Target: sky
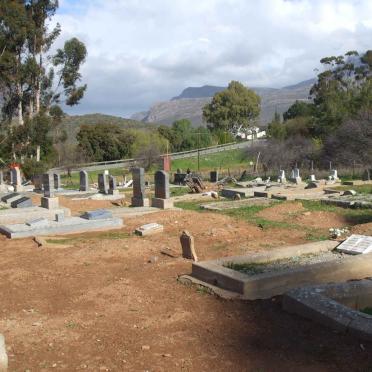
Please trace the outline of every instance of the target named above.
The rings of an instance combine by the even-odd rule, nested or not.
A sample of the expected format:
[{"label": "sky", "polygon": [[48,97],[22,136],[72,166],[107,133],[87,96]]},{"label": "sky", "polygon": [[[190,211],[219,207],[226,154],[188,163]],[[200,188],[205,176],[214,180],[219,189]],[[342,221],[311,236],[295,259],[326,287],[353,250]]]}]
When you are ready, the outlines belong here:
[{"label": "sky", "polygon": [[319,61],[322,57],[343,54],[350,50],[365,51],[372,48],[372,0],[149,0],[60,0],[60,7],[51,24],[58,22],[62,25],[62,33],[55,46],[61,47],[65,40],[76,37],[85,43],[88,51],[87,60],[82,69],[83,82],[88,84],[88,90],[81,104],[72,109],[68,108],[66,112],[70,114],[101,113],[127,117],[136,112],[146,110],[156,102],[168,100],[189,86],[215,85],[226,86],[232,80],[237,80],[250,87],[282,87],[315,77],[320,66]]}]

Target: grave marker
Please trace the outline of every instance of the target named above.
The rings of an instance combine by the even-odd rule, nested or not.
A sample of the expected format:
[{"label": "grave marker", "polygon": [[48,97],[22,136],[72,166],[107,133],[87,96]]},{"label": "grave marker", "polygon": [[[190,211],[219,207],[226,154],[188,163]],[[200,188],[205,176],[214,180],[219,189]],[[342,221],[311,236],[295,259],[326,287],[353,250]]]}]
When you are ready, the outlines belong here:
[{"label": "grave marker", "polygon": [[355,255],[362,254],[366,254],[372,252],[372,236],[369,236],[353,234],[337,247],[337,251],[344,253]]},{"label": "grave marker", "polygon": [[98,174],[98,188],[100,193],[104,194],[108,194],[109,187],[108,186],[107,176],[105,172],[104,174]]},{"label": "grave marker", "polygon": [[161,232],[163,232],[164,229],[163,225],[157,224],[159,223],[150,223],[141,226],[135,230],[135,233],[138,235],[142,236],[146,236]]},{"label": "grave marker", "polygon": [[149,206],[149,202],[148,198],[145,197],[145,176],[144,169],[142,168],[133,168],[132,173],[133,185],[133,189],[132,206],[134,207],[138,207]]},{"label": "grave marker", "polygon": [[169,176],[167,172],[163,171],[157,171],[155,174],[155,196],[152,200],[152,206],[158,208],[165,209],[173,207],[173,202],[170,198],[169,181]]},{"label": "grave marker", "polygon": [[82,170],[79,172],[80,180],[80,186],[79,190],[85,192],[89,190],[89,188],[88,173],[86,171]]},{"label": "grave marker", "polygon": [[54,189],[58,190],[61,189],[61,177],[59,173],[55,173],[53,174],[54,182]]},{"label": "grave marker", "polygon": [[117,195],[119,194],[119,190],[117,188],[117,182],[116,177],[110,175],[109,178],[109,188],[108,193],[111,195]]},{"label": "grave marker", "polygon": [[218,171],[211,171],[210,174],[210,182],[214,183],[218,182],[219,175]]},{"label": "grave marker", "polygon": [[193,259],[194,261],[198,261],[198,259],[196,255],[194,244],[194,239],[192,235],[186,230],[185,229],[180,237],[180,239],[182,250],[182,257],[188,259]]}]

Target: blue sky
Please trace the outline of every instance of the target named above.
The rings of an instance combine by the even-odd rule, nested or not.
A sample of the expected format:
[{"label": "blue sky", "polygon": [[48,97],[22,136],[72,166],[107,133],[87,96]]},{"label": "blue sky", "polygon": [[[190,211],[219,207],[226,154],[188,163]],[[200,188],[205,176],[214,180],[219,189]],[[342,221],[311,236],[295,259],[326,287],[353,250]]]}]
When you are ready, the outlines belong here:
[{"label": "blue sky", "polygon": [[155,102],[166,100],[178,94],[187,86],[216,85],[226,86],[230,80],[238,80],[249,86],[262,86],[279,87],[295,83],[315,76],[314,68],[319,68],[318,60],[325,56],[342,54],[349,50],[372,50],[372,0],[345,1],[337,0],[154,0],[60,0],[60,7],[54,20],[62,25],[62,34],[56,45],[61,46],[66,39],[76,36],[86,44],[88,51],[88,59],[82,70],[84,82],[88,83],[88,91],[81,105],[67,112],[80,114],[98,112],[128,117],[135,112],[145,110]]}]

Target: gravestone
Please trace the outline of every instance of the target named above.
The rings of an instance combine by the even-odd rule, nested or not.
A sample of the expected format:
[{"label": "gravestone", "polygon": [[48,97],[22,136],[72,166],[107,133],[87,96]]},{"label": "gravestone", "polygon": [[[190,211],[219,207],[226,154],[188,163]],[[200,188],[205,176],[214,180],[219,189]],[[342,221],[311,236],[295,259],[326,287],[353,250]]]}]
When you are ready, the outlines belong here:
[{"label": "gravestone", "polygon": [[218,171],[211,171],[210,174],[210,182],[214,183],[218,182],[218,180],[219,176]]},{"label": "gravestone", "polygon": [[57,209],[59,206],[59,202],[58,197],[54,197],[54,178],[52,174],[48,173],[44,174],[43,175],[43,179],[42,177],[43,183],[44,197],[41,198],[41,206],[42,208],[51,209]]},{"label": "gravestone", "polygon": [[16,191],[20,191],[22,187],[21,181],[21,177],[20,170],[18,167],[15,167],[11,169],[11,173],[12,185],[14,186],[14,190]]},{"label": "gravestone", "polygon": [[149,206],[149,199],[145,197],[145,176],[144,169],[142,168],[133,168],[132,171],[133,187],[132,206],[134,207],[138,207]]},{"label": "gravestone", "polygon": [[180,239],[182,250],[182,257],[188,259],[193,259],[194,261],[198,261],[194,245],[194,239],[192,235],[186,230],[184,230],[180,237]]},{"label": "gravestone", "polygon": [[278,182],[282,183],[286,183],[286,179],[285,172],[284,170],[281,170],[279,171]]},{"label": "gravestone", "polygon": [[23,208],[32,207],[33,205],[32,201],[30,198],[26,197],[22,197],[20,198],[15,200],[11,202],[11,208]]},{"label": "gravestone", "polygon": [[53,197],[54,195],[54,178],[52,174],[48,173],[44,174],[43,175],[42,181],[43,183],[44,197]]},{"label": "gravestone", "polygon": [[310,175],[310,180],[311,182],[315,182],[316,180],[316,178],[314,174]]},{"label": "gravestone", "polygon": [[117,195],[119,194],[119,190],[117,188],[117,182],[116,177],[110,175],[109,178],[109,188],[108,193],[111,195]]},{"label": "gravestone", "polygon": [[344,253],[355,255],[360,254],[366,254],[372,252],[372,237],[370,236],[361,235],[353,234],[337,247],[337,251]]},{"label": "gravestone", "polygon": [[157,171],[155,174],[155,196],[152,200],[152,206],[158,208],[165,209],[173,207],[173,202],[170,198],[169,181],[169,176],[167,172],[163,171]]},{"label": "gravestone", "polygon": [[40,191],[38,192],[42,191],[43,187],[42,188],[43,182],[43,175],[36,175],[34,176],[33,177],[34,191],[36,192]]},{"label": "gravestone", "polygon": [[104,194],[108,194],[109,187],[108,186],[107,176],[104,172],[104,174],[98,174],[98,188],[100,193]]},{"label": "gravestone", "polygon": [[173,183],[177,185],[184,185],[186,184],[185,179],[187,175],[186,173],[178,172],[174,174],[174,179]]},{"label": "gravestone", "polygon": [[81,191],[85,191],[85,192],[89,190],[89,188],[88,173],[86,171],[82,170],[79,172],[80,180],[80,185],[79,190]]},{"label": "gravestone", "polygon": [[329,179],[335,181],[339,180],[338,175],[338,174],[337,170],[331,170],[331,175],[330,173]]},{"label": "gravestone", "polygon": [[4,184],[4,178],[3,171],[0,171],[0,185]]},{"label": "gravestone", "polygon": [[112,212],[105,209],[97,209],[99,210],[87,211],[80,217],[88,220],[96,220],[113,218]]},{"label": "gravestone", "polygon": [[59,173],[55,173],[53,174],[54,182],[54,189],[58,190],[61,189],[61,177]]}]

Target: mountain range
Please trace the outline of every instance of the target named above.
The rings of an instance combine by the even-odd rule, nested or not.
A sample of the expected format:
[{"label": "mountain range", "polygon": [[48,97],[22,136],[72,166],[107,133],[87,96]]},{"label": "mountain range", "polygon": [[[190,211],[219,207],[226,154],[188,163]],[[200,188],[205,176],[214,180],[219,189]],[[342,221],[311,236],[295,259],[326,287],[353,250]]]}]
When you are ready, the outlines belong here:
[{"label": "mountain range", "polygon": [[[206,85],[201,87],[189,87],[183,90],[181,94],[168,101],[160,102],[155,104],[147,111],[137,113],[131,116],[131,119],[141,121],[147,123],[160,123],[170,125],[176,120],[184,118],[189,119],[195,126],[202,125],[202,110],[204,106],[210,102],[214,94],[227,88],[216,86]],[[275,112],[281,114],[285,112],[296,100],[309,101],[309,92],[311,87],[314,83],[316,79],[310,79],[294,85],[287,86],[282,88],[275,88],[255,87],[251,88],[261,97],[261,113],[259,119],[259,124],[264,126],[272,120]]]}]

